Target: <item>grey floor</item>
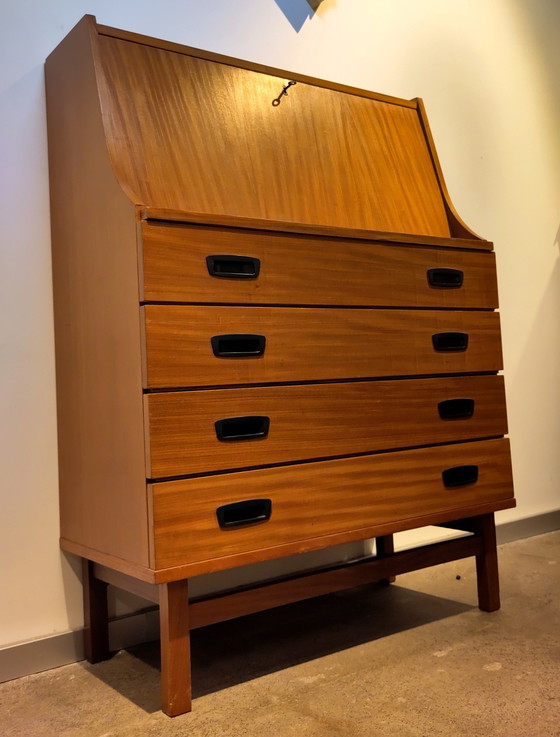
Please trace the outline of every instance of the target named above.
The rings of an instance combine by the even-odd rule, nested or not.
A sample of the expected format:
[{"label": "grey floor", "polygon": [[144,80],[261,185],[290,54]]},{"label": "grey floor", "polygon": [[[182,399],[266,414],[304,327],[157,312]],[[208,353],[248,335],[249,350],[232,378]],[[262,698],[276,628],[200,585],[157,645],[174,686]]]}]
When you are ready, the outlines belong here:
[{"label": "grey floor", "polygon": [[148,645],[117,654],[110,661],[92,666],[81,662],[0,685],[0,733],[5,737],[150,737],[183,735],[187,737],[296,737],[487,737],[557,737],[560,733],[560,531],[510,543],[500,548],[502,611],[482,614],[476,607],[474,561],[461,561],[402,576],[391,587],[367,586],[193,632],[194,712],[171,719],[159,712],[159,681],[157,645]]}]

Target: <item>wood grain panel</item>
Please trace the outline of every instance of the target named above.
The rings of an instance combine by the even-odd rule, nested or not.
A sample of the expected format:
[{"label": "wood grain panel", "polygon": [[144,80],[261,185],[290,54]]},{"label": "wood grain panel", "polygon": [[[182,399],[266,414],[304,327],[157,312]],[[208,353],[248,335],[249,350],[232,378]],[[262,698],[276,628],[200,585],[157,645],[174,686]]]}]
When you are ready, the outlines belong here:
[{"label": "wood grain panel", "polygon": [[[200,386],[395,376],[494,371],[502,369],[499,315],[492,312],[464,312],[311,308],[160,306],[145,306],[147,387],[152,388]],[[266,348],[263,356],[244,358],[226,358],[213,356],[210,340],[212,336],[224,334],[257,334],[266,336]],[[470,336],[467,351],[439,353],[433,349],[432,334],[447,331],[465,332]]]},{"label": "wood grain panel", "polygon": [[[335,534],[291,542],[277,546],[244,552],[229,556],[153,570],[153,580],[157,583],[187,578],[207,573],[278,558],[285,556],[304,553],[329,547],[394,533],[425,526],[436,525],[456,519],[456,510],[446,510],[406,520],[396,520],[357,530],[349,530]],[[467,517],[494,513],[498,511],[513,508],[517,505],[513,496],[502,500],[482,503],[475,502],[471,507],[461,508],[461,515]]]},{"label": "wood grain panel", "polygon": [[138,308],[137,255],[135,212],[115,179],[107,153],[94,70],[95,60],[92,44],[94,30],[91,19],[84,19],[49,57],[46,63],[47,120],[48,124],[57,391],[61,538],[138,566],[148,565],[148,535],[146,511],[140,333]]},{"label": "wood grain panel", "polygon": [[108,146],[118,178],[133,202],[152,207],[208,214],[212,213],[395,232],[447,236],[451,235],[440,188],[417,110],[298,81],[276,108],[271,104],[288,82],[285,78],[104,36],[97,38],[104,71],[101,96]]},{"label": "wood grain panel", "polygon": [[305,75],[272,67],[254,62],[242,60],[214,52],[184,45],[173,42],[103,25],[97,24],[98,33],[102,35],[131,42],[162,49],[182,54],[255,71],[266,74],[284,77],[311,84],[316,83],[326,88],[402,106],[417,109],[417,99],[409,100],[346,85],[326,80],[317,80]]},{"label": "wood grain panel", "polygon": [[[265,304],[284,304],[467,308],[496,308],[498,303],[494,253],[466,252],[452,249],[414,248],[339,238],[319,238],[259,231],[149,223],[142,225],[142,244],[144,275],[142,300],[148,301]],[[260,273],[256,279],[221,278],[210,276],[206,263],[206,256],[223,254],[254,257],[260,260]],[[459,269],[465,274],[461,288],[436,288],[429,284],[427,270],[434,267]]]},{"label": "wood grain panel", "polygon": [[[456,378],[362,382],[161,393],[146,396],[151,452],[147,473],[152,478],[182,475],[315,458],[503,435],[507,430],[503,376],[476,376]],[[264,415],[271,419],[268,437],[241,441],[219,441],[213,424],[221,418]],[[475,409],[472,417],[461,419],[441,419],[437,402],[464,397],[474,399]]]},{"label": "wood grain panel", "polygon": [[[405,529],[410,520],[446,510],[456,510],[457,517],[462,516],[460,509],[510,499],[513,494],[508,440],[501,439],[342,459],[166,482],[152,485],[156,567],[163,568],[256,550],[354,529],[359,540],[359,529],[401,520]],[[224,530],[219,527],[215,508],[230,503],[264,497],[272,500],[272,515],[267,522]],[[441,472],[449,467],[471,464],[480,466],[477,483],[455,488],[445,488]]]},{"label": "wood grain panel", "polygon": [[425,234],[421,235],[396,233],[384,231],[359,229],[351,227],[345,228],[321,224],[312,224],[235,216],[216,213],[205,214],[176,210],[147,207],[137,205],[137,211],[139,219],[156,223],[165,223],[209,225],[227,228],[250,229],[327,237],[337,237],[375,242],[391,243],[398,245],[409,244],[413,245],[493,251],[493,242],[473,237],[444,237]]}]

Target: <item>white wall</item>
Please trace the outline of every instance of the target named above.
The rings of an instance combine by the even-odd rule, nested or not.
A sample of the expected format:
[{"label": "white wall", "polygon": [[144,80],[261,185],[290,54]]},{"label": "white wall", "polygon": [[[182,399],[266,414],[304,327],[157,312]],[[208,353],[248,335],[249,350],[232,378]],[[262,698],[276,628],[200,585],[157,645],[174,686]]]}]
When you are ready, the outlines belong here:
[{"label": "white wall", "polygon": [[495,242],[498,261],[509,411],[518,508],[498,515],[502,522],[559,509],[560,311],[560,277],[558,265],[560,211],[560,72],[555,35],[560,23],[560,4],[555,0],[324,0],[318,13],[296,32],[279,7],[299,9],[305,0],[159,0],[48,0],[3,0],[0,33],[0,242],[0,370],[2,377],[0,443],[1,462],[0,585],[4,599],[0,612],[0,646],[65,631],[81,625],[80,588],[75,563],[59,553],[53,336],[51,302],[48,188],[42,61],[85,12],[95,14],[101,23],[405,98],[423,96],[451,195],[460,214],[475,231]]}]

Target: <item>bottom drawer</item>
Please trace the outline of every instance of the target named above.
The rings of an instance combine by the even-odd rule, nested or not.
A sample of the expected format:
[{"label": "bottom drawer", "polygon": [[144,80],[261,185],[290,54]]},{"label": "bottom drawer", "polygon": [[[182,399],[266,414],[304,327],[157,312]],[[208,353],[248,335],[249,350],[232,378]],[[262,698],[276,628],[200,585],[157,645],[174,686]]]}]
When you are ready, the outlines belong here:
[{"label": "bottom drawer", "polygon": [[[437,516],[449,512],[448,520],[477,513],[476,506],[495,504],[496,509],[512,506],[513,491],[508,439],[499,439],[254,470],[158,483],[151,486],[154,539],[154,564],[157,569],[207,562],[193,569],[193,574],[271,558],[373,536],[375,527],[402,522],[402,529],[432,524]],[[271,518],[250,522],[266,516],[269,501]],[[235,560],[215,561],[226,556],[237,556]],[[218,520],[218,510],[223,507],[221,525]],[[227,507],[240,502],[249,503],[238,507]],[[301,542],[326,537],[305,545]]]}]

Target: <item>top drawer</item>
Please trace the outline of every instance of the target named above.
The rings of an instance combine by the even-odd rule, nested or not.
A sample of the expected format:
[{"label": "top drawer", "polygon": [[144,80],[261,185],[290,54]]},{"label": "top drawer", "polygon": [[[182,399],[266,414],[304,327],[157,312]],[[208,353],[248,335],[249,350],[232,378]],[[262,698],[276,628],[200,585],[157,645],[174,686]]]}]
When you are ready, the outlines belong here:
[{"label": "top drawer", "polygon": [[[298,305],[329,305],[492,309],[498,306],[494,253],[450,249],[382,244],[366,241],[192,225],[179,225],[143,222],[141,240],[143,271],[140,287],[141,301]],[[437,273],[430,278],[428,272],[432,269],[454,270]],[[206,259],[214,256],[223,257],[209,264]]]}]

